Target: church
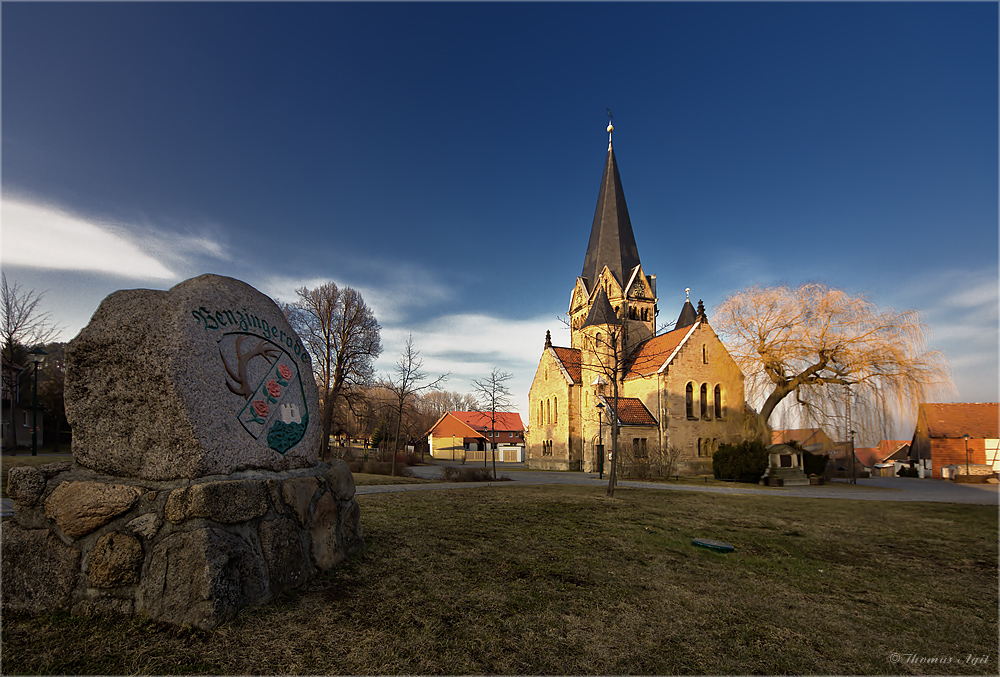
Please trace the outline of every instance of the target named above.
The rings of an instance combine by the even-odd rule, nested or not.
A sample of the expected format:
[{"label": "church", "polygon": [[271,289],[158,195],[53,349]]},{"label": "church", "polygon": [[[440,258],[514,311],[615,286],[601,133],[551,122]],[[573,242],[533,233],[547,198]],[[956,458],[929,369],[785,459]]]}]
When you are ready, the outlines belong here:
[{"label": "church", "polygon": [[655,275],[647,275],[642,267],[611,142],[612,125],[608,124],[609,144],[595,215],[581,275],[575,281],[569,306],[570,346],[553,346],[550,332],[546,332],[544,349],[529,392],[526,463],[531,468],[589,472],[608,471],[612,440],[612,417],[617,417],[619,471],[626,476],[711,473],[711,456],[721,443],[742,440],[744,406],[743,374],[709,324],[701,301],[696,309],[687,298],[671,331],[656,335],[656,319],[659,314]]}]

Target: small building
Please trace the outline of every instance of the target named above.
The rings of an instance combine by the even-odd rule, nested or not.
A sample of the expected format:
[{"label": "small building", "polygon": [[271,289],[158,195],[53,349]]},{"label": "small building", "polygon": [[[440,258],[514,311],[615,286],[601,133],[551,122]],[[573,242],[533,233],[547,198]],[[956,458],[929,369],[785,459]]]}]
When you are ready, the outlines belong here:
[{"label": "small building", "polygon": [[820,426],[815,428],[807,428],[780,430],[772,430],[772,445],[785,444],[796,442],[805,450],[815,454],[823,454],[829,457],[833,456],[836,445]]},{"label": "small building", "polygon": [[957,466],[957,473],[964,474],[967,468],[974,474],[984,474],[1000,472],[1000,403],[920,403],[916,426],[910,445],[909,458],[919,465],[931,465],[932,477],[942,478],[941,469],[946,466]]},{"label": "small building", "polygon": [[430,456],[439,460],[481,461],[492,456],[486,452],[497,450],[497,460],[504,462],[524,462],[525,430],[519,414],[515,412],[486,412],[452,411],[442,415],[427,433]]}]

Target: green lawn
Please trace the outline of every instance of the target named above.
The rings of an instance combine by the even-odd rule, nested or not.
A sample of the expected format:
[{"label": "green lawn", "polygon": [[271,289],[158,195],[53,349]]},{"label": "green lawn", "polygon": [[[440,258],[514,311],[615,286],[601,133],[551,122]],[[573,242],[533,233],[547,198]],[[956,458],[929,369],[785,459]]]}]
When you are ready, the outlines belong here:
[{"label": "green lawn", "polygon": [[[415,674],[996,674],[998,545],[996,507],[708,494],[619,488],[614,499],[605,498],[603,488],[568,486],[508,486],[360,496],[368,550],[321,578],[299,596],[245,611],[232,621],[210,632],[176,629],[141,620],[82,619],[59,614],[35,618],[5,613],[3,620],[3,671],[13,673]],[[727,556],[691,546],[692,537],[720,539],[737,547]],[[966,662],[969,656],[989,659],[973,666]]]}]

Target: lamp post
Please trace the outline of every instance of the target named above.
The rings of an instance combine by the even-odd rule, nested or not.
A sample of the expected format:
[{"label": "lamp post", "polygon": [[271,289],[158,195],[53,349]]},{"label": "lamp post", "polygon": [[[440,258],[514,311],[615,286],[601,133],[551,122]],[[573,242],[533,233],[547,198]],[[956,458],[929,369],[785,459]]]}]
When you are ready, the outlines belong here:
[{"label": "lamp post", "polygon": [[598,461],[599,479],[603,479],[603,459],[604,455],[603,434],[602,423],[603,425],[603,415],[604,403],[598,402],[596,406],[599,411],[599,424],[598,449]]},{"label": "lamp post", "polygon": [[34,366],[33,400],[32,407],[32,456],[37,456],[37,414],[38,400],[37,396],[38,376],[38,369],[47,353],[40,348],[36,348],[28,352],[31,361]]},{"label": "lamp post", "polygon": [[967,470],[967,478],[970,474],[970,470],[968,442],[969,442],[970,436],[967,432],[963,437],[965,444],[965,450]]},{"label": "lamp post", "polygon": [[855,454],[855,433],[854,429],[849,431],[850,439],[851,465],[851,484],[856,484],[856,477]]}]

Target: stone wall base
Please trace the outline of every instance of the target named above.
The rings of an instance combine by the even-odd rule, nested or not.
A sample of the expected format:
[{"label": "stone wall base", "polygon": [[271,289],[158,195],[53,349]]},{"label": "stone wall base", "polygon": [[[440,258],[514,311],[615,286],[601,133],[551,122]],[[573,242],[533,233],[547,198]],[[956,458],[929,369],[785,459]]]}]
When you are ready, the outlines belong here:
[{"label": "stone wall base", "polygon": [[176,625],[211,629],[248,605],[262,603],[281,593],[301,587],[365,546],[353,477],[343,460],[306,469],[277,472],[246,471],[224,476],[158,482],[98,474],[73,462],[10,469],[7,493],[15,500],[15,517],[2,523],[2,608],[37,613],[61,609],[80,614],[137,614]]}]

